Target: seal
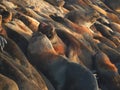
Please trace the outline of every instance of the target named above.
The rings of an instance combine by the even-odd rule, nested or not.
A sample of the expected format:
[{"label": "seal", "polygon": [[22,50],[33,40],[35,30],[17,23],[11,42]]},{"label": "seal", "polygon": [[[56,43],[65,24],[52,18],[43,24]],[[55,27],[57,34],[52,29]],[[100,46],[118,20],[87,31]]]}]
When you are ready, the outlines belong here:
[{"label": "seal", "polygon": [[[10,29],[11,29],[4,26],[5,21],[4,23],[2,19],[6,20],[6,21],[9,21],[10,19],[9,20],[6,20],[7,18],[6,19],[2,18],[2,15],[0,15],[0,47],[1,47],[1,51],[3,51],[3,49],[5,45],[7,42],[6,38],[10,38],[16,42],[18,46],[21,48],[21,49],[24,53],[26,55],[26,51],[25,50],[27,48],[28,42],[25,38],[21,35],[20,34]],[[3,28],[3,26],[5,27]],[[7,23],[7,22],[6,22]],[[5,29],[4,29],[5,28]]]},{"label": "seal", "polygon": [[[41,22],[38,28],[38,32],[40,32],[44,34],[48,37],[51,42],[53,47],[58,54],[61,55],[65,56],[71,60],[69,61],[76,63],[80,63],[80,61],[78,57],[79,47],[79,45],[77,39],[76,39],[71,35],[66,32],[61,30],[55,29],[53,25],[50,23],[46,24],[48,23]],[[71,43],[72,42],[74,43]]]},{"label": "seal", "polygon": [[[47,87],[45,83],[44,82],[44,81],[40,75],[36,70],[28,61],[26,57],[18,46],[13,40],[8,37],[6,31],[2,26],[1,24],[0,26],[0,62],[3,64],[0,64],[1,70],[0,68],[0,73],[4,75],[9,78],[10,78],[15,81],[18,86],[19,89],[26,90],[31,90],[35,89],[36,90],[40,90],[41,87],[43,90],[47,90]],[[0,16],[0,23],[2,23],[2,16]],[[48,89],[50,85],[49,83],[46,84],[49,84],[48,87]],[[10,70],[7,69],[9,68]],[[18,79],[19,76],[19,81]],[[10,34],[9,32],[8,34]],[[15,32],[14,34],[16,34]],[[54,90],[53,88],[52,90]],[[11,71],[12,70],[14,71]],[[34,73],[31,73],[32,72]],[[12,89],[12,86],[11,87]]]},{"label": "seal", "polygon": [[[28,48],[29,59],[32,64],[36,67],[38,71],[42,71],[43,74],[48,78],[55,88],[55,90],[81,90],[79,89],[86,90],[97,90],[97,83],[95,78],[90,71],[86,68],[80,65],[70,62],[68,62],[67,58],[65,58],[57,54],[54,49],[50,41],[46,36],[41,33],[36,32],[36,33],[33,34],[33,36],[30,41]],[[87,88],[86,86],[87,83]],[[75,75],[77,76],[74,76]]]},{"label": "seal", "polygon": [[55,6],[62,7],[64,5],[65,1],[63,0],[44,0]]},{"label": "seal", "polygon": [[24,22],[26,26],[30,28],[33,32],[37,31],[37,30],[39,23],[38,21],[31,17],[20,12],[18,12],[15,14],[15,18],[19,19]]},{"label": "seal", "polygon": [[58,10],[60,10],[63,14],[64,12],[67,13],[68,11],[68,10],[64,8],[63,7],[65,3],[65,1],[63,0],[44,0],[46,1],[54,6],[58,8]]},{"label": "seal", "polygon": [[117,48],[117,45],[114,45],[116,44],[107,38],[103,36],[98,35],[94,35],[93,38],[98,40],[103,43],[112,48]]},{"label": "seal", "polygon": [[110,24],[109,25],[112,30],[120,33],[120,24],[118,24],[114,22],[110,22]]},{"label": "seal", "polygon": [[94,9],[90,8],[87,9],[89,10],[83,10],[85,9],[81,10],[77,9],[79,10],[73,10],[69,12],[69,13],[65,15],[65,19],[66,18],[75,23],[76,25],[77,23],[80,27],[80,25],[84,25],[89,28],[89,27],[93,25],[95,21],[99,18],[99,13],[97,13]]},{"label": "seal", "polygon": [[[15,81],[20,89],[26,90],[30,89],[28,90],[34,90],[32,89],[39,90],[41,88],[43,88],[43,90],[47,90],[47,87],[39,73],[38,73],[34,67],[30,64],[25,56],[20,49],[13,40],[9,39],[10,38],[6,38],[4,39],[8,42],[7,43],[3,48],[4,53],[2,52],[0,52],[0,62],[2,62],[2,64],[0,66],[2,69],[0,69],[0,73],[3,74],[8,77]],[[37,79],[35,78],[37,75]],[[19,81],[18,79],[19,76]],[[8,69],[9,67],[9,71]],[[11,71],[12,70],[14,71]],[[31,73],[32,72],[34,73]]]},{"label": "seal", "polygon": [[113,32],[112,29],[111,29],[108,27],[98,22],[96,22],[95,25],[96,29],[104,36],[113,42],[118,46],[120,45],[120,41],[118,37],[117,36],[113,36],[111,32]]},{"label": "seal", "polygon": [[112,12],[108,12],[103,9],[100,7],[91,3],[90,4],[88,0],[84,0],[88,2],[85,2],[89,4],[89,6],[90,6],[95,10],[101,14],[105,16],[111,20],[119,24],[120,24],[119,17],[115,14]]},{"label": "seal", "polygon": [[116,2],[113,1],[115,0],[103,0],[104,3],[113,10],[119,13],[120,13],[120,0],[119,0]]},{"label": "seal", "polygon": [[78,5],[80,5],[78,6],[84,7],[88,5],[82,0],[65,0],[65,6],[68,5],[66,6],[75,5],[73,6]]},{"label": "seal", "polygon": [[107,53],[107,55],[110,59],[113,64],[116,64],[120,62],[119,60],[120,56],[120,53],[115,49],[108,46],[103,43],[99,43],[98,46],[102,52],[103,51],[106,55]]},{"label": "seal", "polygon": [[112,64],[108,56],[104,53],[100,51],[98,51],[94,56],[95,69],[96,69],[98,75],[98,79],[100,86],[101,89],[103,89],[102,85],[108,89],[109,90],[119,90],[120,88],[120,76],[116,67],[114,64]]},{"label": "seal", "polygon": [[38,30],[37,31],[42,33],[46,35],[48,37],[52,44],[56,52],[61,55],[65,55],[65,51],[66,47],[64,43],[58,36],[53,25],[50,23],[46,24],[48,23],[43,22],[42,21],[38,27]]},{"label": "seal", "polygon": [[92,31],[87,27],[84,25],[80,25],[80,26],[74,23],[68,19],[67,18],[63,18],[59,16],[55,15],[50,15],[50,16],[53,20],[58,22],[69,28],[71,31],[71,32],[75,32],[83,35],[85,34],[89,34],[87,35],[92,36],[93,32],[94,31]]},{"label": "seal", "polygon": [[[84,66],[89,67],[90,70],[92,66],[92,58],[91,60],[92,54],[93,52],[88,49],[84,44],[85,43],[80,42],[76,37],[64,30],[59,29],[55,29],[55,27],[50,23],[41,22],[41,23],[38,28],[38,32],[40,32],[44,34],[48,37],[51,42],[53,47],[55,50],[59,55],[63,55],[67,57],[67,59],[68,57],[70,61],[76,63],[83,65],[86,65]],[[89,57],[89,61],[88,59]]]},{"label": "seal", "polygon": [[2,15],[2,17],[3,23],[7,23],[7,22],[11,21],[12,17],[12,12],[8,11],[4,6],[0,5],[0,15]]}]

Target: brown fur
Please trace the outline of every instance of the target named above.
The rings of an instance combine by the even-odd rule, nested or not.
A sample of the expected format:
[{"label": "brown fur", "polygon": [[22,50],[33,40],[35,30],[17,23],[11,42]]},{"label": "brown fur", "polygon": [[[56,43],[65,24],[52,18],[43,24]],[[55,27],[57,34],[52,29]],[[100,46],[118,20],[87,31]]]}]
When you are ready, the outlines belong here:
[{"label": "brown fur", "polygon": [[62,41],[58,36],[55,31],[55,30],[54,26],[50,23],[46,24],[48,23],[42,22],[41,22],[38,28],[38,32],[40,32],[46,35],[50,40],[56,52],[61,55],[65,55],[65,49],[66,49],[65,45]]},{"label": "brown fur", "polygon": [[79,53],[81,53],[80,48],[80,43],[74,36],[67,32],[63,30],[57,29],[56,28],[56,32],[57,34],[64,43],[66,46],[65,50],[65,54],[72,62],[80,64],[83,64],[79,58]]},{"label": "brown fur", "polygon": [[101,50],[106,54],[108,54],[106,55],[110,58],[111,62],[115,64],[120,62],[119,60],[120,56],[120,53],[116,50],[112,48],[111,48],[108,46],[102,43],[99,43],[98,45]]},{"label": "brown fur", "polygon": [[73,5],[71,4],[75,5],[75,4],[79,5],[83,7],[88,6],[83,0],[65,0],[67,6],[68,5]]},{"label": "brown fur", "polygon": [[90,34],[88,35],[92,36],[92,33],[86,26],[82,25],[80,26],[76,24],[65,18],[63,18],[59,16],[57,16],[51,15],[50,17],[54,20],[68,27],[71,31],[71,32],[75,32],[81,34],[85,35],[83,34]]},{"label": "brown fur", "polygon": [[[70,60],[71,61],[77,63],[81,62],[80,61],[78,58],[78,54],[77,53],[78,51],[77,50],[79,49],[77,45],[76,45],[73,41],[74,45],[70,44],[70,42],[73,42],[68,40],[70,40],[70,38],[60,38],[63,36],[64,37],[65,36],[64,33],[57,32],[56,34],[56,30],[55,30],[53,25],[51,24],[41,23],[38,28],[38,31],[44,34],[48,37],[51,42],[53,46],[53,47],[58,54],[61,55],[68,57]],[[75,37],[71,37],[71,40],[73,38]],[[70,35],[66,36],[67,37]],[[69,43],[66,42],[68,41]],[[58,35],[59,33],[59,37]],[[66,39],[67,41],[65,41]],[[74,46],[75,45],[77,46]]]},{"label": "brown fur", "polygon": [[[40,22],[43,20],[47,20],[51,18],[49,17],[48,16],[48,15],[40,12],[36,10],[34,12],[34,10],[30,8],[22,7],[23,8],[18,8],[17,11],[23,13],[25,14],[23,15],[30,16],[32,19],[33,17],[34,22],[36,19],[39,23]],[[34,21],[34,19],[35,19],[35,20]]]},{"label": "brown fur", "polygon": [[11,22],[11,23],[4,24],[6,25],[4,26],[6,30],[9,30],[10,29],[15,32],[19,34],[27,40],[28,40],[28,42],[31,37],[33,32],[31,31],[32,30],[28,28],[21,20],[15,19],[12,21]]},{"label": "brown fur", "polygon": [[[51,82],[54,86],[56,90],[81,90],[79,89],[86,90],[97,90],[94,80],[94,79],[91,81],[92,78],[88,75],[89,71],[85,71],[87,73],[85,74],[84,74],[84,70],[86,70],[85,68],[81,66],[74,63],[72,63],[68,62],[67,58],[65,58],[61,56],[57,55],[51,43],[47,37],[41,33],[36,32],[33,36],[30,42],[30,44],[28,48],[29,58],[30,56],[30,62],[34,65],[35,65],[38,70],[43,72]],[[82,83],[89,83],[86,85],[90,88],[87,88],[83,86],[84,84]],[[84,80],[86,78],[86,74],[88,79],[89,78],[90,79]],[[83,82],[81,80],[82,78],[85,82]],[[91,86],[88,85],[92,83],[93,86],[89,85]],[[76,74],[76,76],[73,75]],[[72,82],[69,81],[73,80],[72,81]],[[91,82],[88,81],[90,80]],[[71,71],[72,69],[72,73]],[[82,69],[83,71],[81,71]],[[81,74],[82,72],[83,74]],[[94,85],[93,83],[94,81]],[[85,75],[85,78],[84,76]]]},{"label": "brown fur", "polygon": [[118,71],[114,64],[112,64],[110,60],[109,59],[109,58],[105,53],[101,52],[97,52],[95,56],[96,58],[96,62],[95,60],[96,64],[95,64],[97,68],[98,70],[99,68],[99,72],[104,72],[105,70],[109,70],[107,71],[112,70],[113,72],[117,72]]},{"label": "brown fur", "polygon": [[[7,43],[4,48],[4,52],[6,52],[10,55],[5,54],[1,54],[0,52],[1,59],[0,59],[3,64],[1,64],[1,67],[4,69],[0,70],[0,73],[4,73],[7,77],[9,77],[15,81],[18,85],[19,88],[23,90],[27,90],[25,89],[29,90],[27,89],[31,90],[35,89],[36,90],[40,90],[42,88],[43,90],[47,90],[46,84],[44,82],[41,76],[40,75],[28,61],[25,56],[21,51],[17,45],[11,40],[8,38],[6,38],[7,42]],[[7,69],[9,68],[10,70]],[[18,78],[19,76],[19,80]],[[8,71],[10,72],[7,72]]]},{"label": "brown fur", "polygon": [[112,21],[117,23],[120,24],[120,20],[118,16],[112,13],[107,13],[107,17],[112,20]]},{"label": "brown fur", "polygon": [[[35,81],[35,79],[34,79],[30,77],[29,76],[29,80],[27,74],[31,75],[33,74],[30,74],[31,68],[30,70],[30,65],[28,70],[28,66],[24,66],[24,63],[19,62],[19,59],[16,59],[16,62],[15,59],[11,58],[11,56],[8,56],[10,55],[0,53],[0,60],[2,63],[0,66],[1,67],[3,68],[1,70],[0,68],[0,73],[5,75],[6,76],[10,78],[16,82],[19,88],[19,89],[26,90],[26,89],[33,90],[34,89],[39,90],[39,87]],[[27,62],[26,64],[28,64]],[[31,80],[33,79],[33,81]]]},{"label": "brown fur", "polygon": [[68,10],[63,8],[63,6],[65,2],[64,0],[44,0],[51,4],[55,6],[57,6],[58,10],[62,13],[67,13],[68,11]]},{"label": "brown fur", "polygon": [[93,38],[96,39],[105,44],[112,48],[116,48],[117,46],[110,40],[103,36],[96,35],[95,34]]},{"label": "brown fur", "polygon": [[[99,79],[99,82],[100,86],[102,83],[104,87],[105,86],[108,90],[119,90],[120,88],[120,74],[119,76],[118,71],[114,64],[111,63],[109,59],[105,53],[99,51],[99,52],[96,53],[94,57],[95,61],[95,64]],[[103,88],[101,86],[100,87]]]},{"label": "brown fur", "polygon": [[120,13],[120,0],[116,0],[118,1],[116,2],[113,0],[104,0],[104,3],[110,7],[112,9]]},{"label": "brown fur", "polygon": [[104,36],[113,42],[118,46],[120,45],[120,41],[118,37],[114,36],[111,34],[112,30],[108,27],[98,22],[96,22],[95,25],[96,29]]},{"label": "brown fur", "polygon": [[0,5],[0,15],[2,15],[2,17],[3,23],[7,23],[7,22],[11,21],[12,17],[12,13],[5,8]]},{"label": "brown fur", "polygon": [[64,0],[44,0],[46,1],[55,6],[56,6],[60,7],[64,5],[65,1],[64,3]]},{"label": "brown fur", "polygon": [[[10,78],[16,82],[19,88],[19,89],[26,90],[31,90],[35,89],[36,90],[40,90],[42,88],[43,90],[47,90],[46,84],[44,82],[41,76],[40,75],[28,61],[24,54],[23,53],[13,40],[11,40],[7,35],[7,37],[3,37],[6,39],[7,43],[4,48],[4,52],[0,52],[0,60],[2,63],[0,67],[1,67],[0,69],[0,73],[5,75],[6,76]],[[2,25],[1,28],[3,28]],[[4,36],[4,34],[2,35]],[[9,67],[9,71],[8,69]],[[18,78],[19,76],[19,80]]]},{"label": "brown fur", "polygon": [[69,25],[72,25],[70,26],[74,28],[76,33],[82,34],[86,33],[87,34],[92,35],[92,33],[87,27],[82,25],[83,26],[79,26],[76,24],[72,23]]},{"label": "brown fur", "polygon": [[15,18],[19,19],[25,23],[25,25],[27,25],[33,32],[37,31],[37,30],[39,23],[39,22],[31,17],[19,12],[15,15]]},{"label": "brown fur", "polygon": [[108,20],[107,18],[103,16],[98,19],[96,20],[103,24],[107,26],[109,26],[110,23],[109,18]]},{"label": "brown fur", "polygon": [[91,4],[91,7],[95,9],[97,11],[110,19],[115,22],[119,24],[120,24],[120,20],[118,16],[113,13],[106,12],[106,11],[99,7],[95,5]]},{"label": "brown fur", "polygon": [[7,36],[7,34],[5,30],[3,29],[2,24],[2,16],[0,14],[0,34],[5,35],[3,36]]},{"label": "brown fur", "polygon": [[0,75],[0,89],[3,90],[19,90],[18,86],[17,85],[14,81],[7,77],[1,74]]},{"label": "brown fur", "polygon": [[120,33],[120,24],[118,24],[114,22],[110,22],[110,27],[112,30]]},{"label": "brown fur", "polygon": [[84,25],[88,27],[89,27],[96,21],[99,16],[99,12],[98,14],[94,9],[91,8],[87,10],[74,10],[68,13],[65,17],[72,21],[73,22],[79,25]]},{"label": "brown fur", "polygon": [[7,37],[7,34],[3,27],[3,23],[7,23],[11,21],[12,19],[12,13],[11,12],[7,10],[5,6],[0,4],[0,34],[1,34],[6,37]]},{"label": "brown fur", "polygon": [[[63,30],[58,30],[60,29],[56,30],[56,31],[58,35],[65,44],[67,48],[66,49],[66,55],[69,59],[74,60],[72,61],[78,63],[82,65],[84,64],[87,68],[92,69],[92,61],[91,57],[93,53],[90,49],[89,51],[89,48],[86,47],[83,42],[79,41],[76,37],[69,33]],[[88,59],[89,57],[89,61]]]},{"label": "brown fur", "polygon": [[[92,66],[92,62],[91,58],[92,52],[82,43],[76,38],[71,34],[63,30],[58,29],[54,30],[54,26],[50,24],[43,23],[42,25],[42,22],[39,26],[38,31],[42,32],[44,34],[48,37],[51,42],[53,46],[53,47],[58,54],[61,54],[60,52],[62,51],[62,55],[64,55],[70,59],[70,61],[74,62],[75,63],[82,64],[83,66],[83,62],[86,67],[89,67],[90,70]],[[89,62],[88,60],[89,57]],[[82,54],[83,53],[85,54]]]}]

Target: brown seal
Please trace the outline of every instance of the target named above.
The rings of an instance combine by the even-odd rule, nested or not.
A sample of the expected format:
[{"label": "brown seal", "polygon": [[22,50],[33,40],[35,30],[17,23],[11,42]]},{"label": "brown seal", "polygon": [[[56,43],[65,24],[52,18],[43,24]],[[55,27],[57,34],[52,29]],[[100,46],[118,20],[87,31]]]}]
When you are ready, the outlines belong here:
[{"label": "brown seal", "polygon": [[98,22],[96,22],[95,25],[96,29],[104,36],[113,42],[118,46],[120,45],[120,41],[118,37],[111,34],[113,33],[110,32],[113,32],[112,29],[111,29],[108,27]]},{"label": "brown seal", "polygon": [[103,36],[98,35],[94,35],[93,38],[96,39],[105,44],[112,48],[117,48],[117,45],[113,44],[115,43],[113,42],[107,38]]},{"label": "brown seal", "polygon": [[39,23],[38,21],[31,17],[20,12],[18,12],[15,14],[15,18],[19,19],[25,23],[25,25],[29,27],[33,32],[37,31],[37,30]]},{"label": "brown seal", "polygon": [[50,23],[46,24],[48,23],[43,22],[42,21],[38,27],[38,32],[40,32],[44,34],[48,37],[52,44],[56,52],[61,55],[65,55],[65,48],[66,48],[64,43],[63,42],[58,36],[53,25]]},{"label": "brown seal", "polygon": [[[41,87],[43,90],[47,90],[47,87],[44,81],[40,75],[31,64],[30,64],[25,56],[21,50],[14,41],[7,36],[7,33],[3,33],[3,32],[7,32],[3,29],[2,25],[0,25],[1,26],[0,30],[2,30],[0,34],[1,34],[0,37],[0,49],[3,49],[0,52],[0,62],[2,62],[2,64],[0,64],[0,73],[15,81],[18,86],[19,89],[26,90],[31,90],[35,89],[36,90],[40,90]],[[1,19],[0,21],[2,21],[2,17]],[[15,32],[14,34],[16,34]],[[18,78],[19,76],[19,80]],[[54,90],[53,88],[52,90]],[[13,36],[14,38],[14,35]]]},{"label": "brown seal", "polygon": [[75,23],[74,23],[68,19],[67,18],[63,18],[59,16],[55,15],[50,15],[50,16],[53,20],[58,22],[69,28],[71,31],[71,32],[75,32],[83,35],[85,34],[89,34],[87,35],[92,36],[93,32],[89,30],[89,28],[84,25],[78,25]]},{"label": "brown seal", "polygon": [[64,0],[44,0],[46,1],[55,6],[56,6],[60,7],[64,5],[65,1],[64,3]]},{"label": "brown seal", "polygon": [[113,0],[104,0],[104,3],[112,9],[119,13],[120,13],[120,0],[116,0],[118,1],[116,2]]},{"label": "brown seal", "polygon": [[0,5],[0,15],[2,15],[2,17],[3,23],[7,23],[7,22],[11,21],[12,17],[12,12],[8,11],[4,6]]},{"label": "brown seal", "polygon": [[110,24],[109,24],[111,29],[114,31],[119,32],[120,34],[120,24],[118,24],[114,22],[110,22]]},{"label": "brown seal", "polygon": [[[30,62],[34,65],[35,65],[38,70],[43,72],[46,76],[51,82],[55,88],[55,90],[81,90],[79,89],[86,90],[97,90],[97,85],[96,81],[94,77],[89,70],[82,66],[74,63],[68,62],[67,58],[65,58],[59,55],[57,55],[50,41],[46,36],[39,32],[35,32],[37,33],[34,33],[29,45],[28,50],[29,56],[30,58]],[[86,86],[87,83],[87,88]],[[74,76],[75,75],[77,76]]]},{"label": "brown seal", "polygon": [[108,90],[119,90],[120,88],[120,76],[116,67],[114,64],[112,64],[110,60],[106,54],[100,51],[99,51],[95,54],[94,58],[95,62],[94,60],[95,64],[95,68],[97,72],[98,76],[98,79],[100,87],[100,88],[104,89],[103,88],[101,85],[105,86]]},{"label": "brown seal", "polygon": [[[90,70],[92,66],[92,58],[91,60],[92,54],[93,52],[88,49],[84,44],[85,43],[80,42],[76,37],[64,30],[59,29],[55,29],[53,25],[49,23],[41,22],[41,23],[38,28],[38,32],[40,32],[44,34],[48,37],[51,42],[53,46],[53,47],[58,54],[60,55],[64,55],[68,58],[69,58],[70,61],[76,63],[80,64],[84,65],[83,64],[87,67],[89,67]],[[89,57],[89,61],[88,59]]]},{"label": "brown seal", "polygon": [[51,4],[57,8],[58,8],[58,11],[59,9],[61,13],[65,13],[69,12],[67,9],[63,8],[63,7],[65,3],[65,1],[63,0],[44,0]]},{"label": "brown seal", "polygon": [[91,8],[87,10],[73,10],[69,12],[69,13],[65,15],[65,19],[66,18],[75,23],[79,25],[84,25],[88,27],[90,27],[99,17],[99,13],[98,13],[93,9]]},{"label": "brown seal", "polygon": [[116,64],[120,62],[119,59],[120,57],[120,53],[115,49],[108,46],[103,43],[99,43],[98,46],[102,52],[103,51],[106,55],[107,53],[107,55],[110,59],[112,63]]}]

